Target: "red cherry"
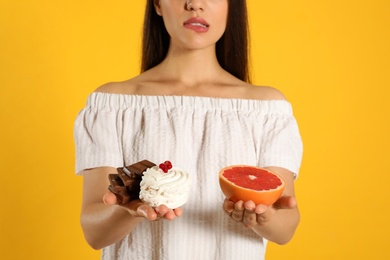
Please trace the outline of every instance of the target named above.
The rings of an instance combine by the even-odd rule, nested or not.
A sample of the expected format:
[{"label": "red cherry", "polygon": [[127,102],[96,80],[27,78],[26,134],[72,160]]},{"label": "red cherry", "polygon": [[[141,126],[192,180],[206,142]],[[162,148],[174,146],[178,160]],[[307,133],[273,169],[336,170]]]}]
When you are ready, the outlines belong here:
[{"label": "red cherry", "polygon": [[164,164],[166,165],[167,169],[171,169],[172,167],[172,163],[169,161],[165,161]]},{"label": "red cherry", "polygon": [[163,163],[162,162],[159,166],[159,167],[163,172],[167,173],[168,171],[167,166]]}]

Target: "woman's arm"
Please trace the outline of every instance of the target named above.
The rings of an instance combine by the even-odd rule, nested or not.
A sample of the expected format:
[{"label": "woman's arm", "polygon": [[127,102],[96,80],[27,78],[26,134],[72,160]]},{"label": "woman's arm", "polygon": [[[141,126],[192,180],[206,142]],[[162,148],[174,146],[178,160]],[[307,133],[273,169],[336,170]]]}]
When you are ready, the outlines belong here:
[{"label": "woman's arm", "polygon": [[271,171],[277,174],[284,179],[286,186],[282,196],[273,206],[256,205],[251,201],[245,202],[241,201],[234,203],[226,199],[223,206],[226,213],[234,220],[238,222],[242,222],[246,227],[250,228],[262,237],[279,244],[286,244],[291,240],[299,223],[300,215],[295,197],[294,184],[294,177],[292,173],[285,169],[277,167],[266,167]]},{"label": "woman's arm", "polygon": [[150,207],[139,200],[135,200],[130,202],[125,205],[116,205],[116,197],[107,190],[109,184],[108,177],[108,173],[116,173],[116,169],[109,167],[103,167],[84,171],[82,210],[81,213],[81,225],[86,239],[92,248],[99,249],[110,245],[118,241],[130,233],[139,222],[144,218],[151,220],[156,220],[163,217],[169,220],[181,215],[181,209],[171,210],[164,206],[161,206],[155,209]]}]

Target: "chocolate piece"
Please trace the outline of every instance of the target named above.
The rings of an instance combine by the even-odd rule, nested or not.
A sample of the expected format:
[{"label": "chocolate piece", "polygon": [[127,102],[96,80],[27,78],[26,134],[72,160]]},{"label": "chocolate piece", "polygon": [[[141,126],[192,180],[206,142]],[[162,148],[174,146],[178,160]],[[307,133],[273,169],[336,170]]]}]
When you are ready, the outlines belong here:
[{"label": "chocolate piece", "polygon": [[130,197],[128,194],[127,189],[122,180],[119,176],[118,174],[109,174],[109,178],[110,184],[108,188],[110,191],[116,195],[119,204],[123,204],[129,201]]},{"label": "chocolate piece", "polygon": [[113,194],[115,194],[118,200],[118,204],[124,204],[132,200],[139,199],[140,185],[141,179],[142,181],[143,172],[152,167],[156,165],[148,160],[144,160],[134,164],[124,167],[117,168],[118,174],[109,174],[109,178],[110,184],[108,188]]},{"label": "chocolate piece", "polygon": [[128,190],[134,192],[138,192],[139,194],[140,188],[140,182],[143,180],[141,179],[137,180],[133,180],[131,184],[127,187]]},{"label": "chocolate piece", "polygon": [[126,174],[130,176],[131,175],[134,173],[142,177],[144,171],[148,170],[147,169],[152,167],[156,165],[155,164],[147,160],[142,160],[144,161],[141,161],[126,167],[125,166],[123,170],[127,173]]},{"label": "chocolate piece", "polygon": [[126,188],[122,180],[119,176],[118,174],[109,174],[109,178],[110,184],[113,188],[114,190],[118,192],[126,190]]},{"label": "chocolate piece", "polygon": [[126,189],[123,191],[117,191],[113,186],[109,185],[108,189],[117,197],[117,204],[124,204],[130,201],[132,196],[128,193]]},{"label": "chocolate piece", "polygon": [[127,175],[124,171],[123,168],[118,168],[117,170],[118,174],[124,185],[125,186],[130,186],[130,185],[132,182],[132,177],[131,175]]}]

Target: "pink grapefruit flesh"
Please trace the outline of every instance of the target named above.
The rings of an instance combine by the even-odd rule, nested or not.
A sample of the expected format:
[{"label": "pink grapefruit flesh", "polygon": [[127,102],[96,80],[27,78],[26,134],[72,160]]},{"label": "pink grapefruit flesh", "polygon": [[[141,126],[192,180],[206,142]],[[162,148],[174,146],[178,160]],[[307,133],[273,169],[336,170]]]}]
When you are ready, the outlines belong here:
[{"label": "pink grapefruit flesh", "polygon": [[221,169],[219,173],[219,180],[221,188],[226,197],[235,202],[241,200],[245,202],[251,200],[256,204],[272,205],[281,195],[284,191],[285,185],[284,181],[280,177],[268,170],[259,167],[244,165],[233,165]]}]

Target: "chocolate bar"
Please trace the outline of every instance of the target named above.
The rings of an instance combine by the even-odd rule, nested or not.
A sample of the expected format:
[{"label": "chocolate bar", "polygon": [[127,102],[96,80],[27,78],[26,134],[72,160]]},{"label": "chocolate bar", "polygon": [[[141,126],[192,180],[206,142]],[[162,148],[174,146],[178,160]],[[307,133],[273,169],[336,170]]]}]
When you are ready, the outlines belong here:
[{"label": "chocolate bar", "polygon": [[143,173],[149,168],[150,168],[156,165],[148,160],[144,160],[134,164],[124,167],[117,168],[117,174],[109,174],[108,179],[109,177],[110,184],[108,188],[112,193],[116,195],[118,202],[117,204],[124,204],[132,200],[139,199],[140,183],[142,179]]},{"label": "chocolate bar", "polygon": [[122,181],[125,187],[126,186],[130,186],[135,178],[137,177],[135,176],[130,174],[129,176],[128,174],[124,172],[123,168],[117,168],[118,176]]},{"label": "chocolate bar", "polygon": [[119,176],[118,174],[109,174],[109,178],[110,184],[108,188],[111,192],[115,194],[118,200],[118,204],[124,204],[130,201],[130,197],[127,191],[127,189],[122,180]]},{"label": "chocolate bar", "polygon": [[138,175],[142,177],[143,173],[147,169],[152,167],[156,165],[155,164],[147,160],[144,160],[139,162],[123,168],[123,169],[131,178],[131,176],[129,175],[134,174]]}]

